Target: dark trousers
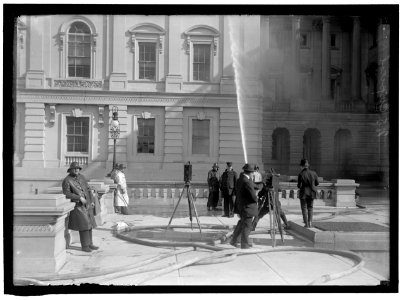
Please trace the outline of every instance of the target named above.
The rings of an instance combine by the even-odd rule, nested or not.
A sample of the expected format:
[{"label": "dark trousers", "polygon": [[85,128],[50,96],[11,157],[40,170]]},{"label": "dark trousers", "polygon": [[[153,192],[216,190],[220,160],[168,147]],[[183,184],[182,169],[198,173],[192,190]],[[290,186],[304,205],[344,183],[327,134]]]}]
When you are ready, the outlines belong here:
[{"label": "dark trousers", "polygon": [[234,230],[233,234],[232,241],[237,242],[239,241],[239,237],[240,235],[241,246],[247,246],[249,243],[249,235],[252,230],[252,226],[253,216],[248,216],[244,213],[242,213],[241,218],[238,222]]},{"label": "dark trousers", "polygon": [[91,245],[93,245],[92,238],[92,229],[89,230],[79,231],[80,239],[81,244],[82,248],[87,247]]},{"label": "dark trousers", "polygon": [[313,203],[314,199],[310,197],[307,197],[303,199],[300,199],[300,204],[304,223],[307,223],[308,219],[309,215],[310,217],[310,221],[312,220],[313,210]]},{"label": "dark trousers", "polygon": [[234,206],[234,196],[230,195],[226,194],[228,193],[223,192],[224,204],[224,215],[228,216],[233,214]]},{"label": "dark trousers", "polygon": [[207,207],[211,207],[216,208],[218,203],[219,197],[219,191],[210,191],[209,194],[208,198]]}]

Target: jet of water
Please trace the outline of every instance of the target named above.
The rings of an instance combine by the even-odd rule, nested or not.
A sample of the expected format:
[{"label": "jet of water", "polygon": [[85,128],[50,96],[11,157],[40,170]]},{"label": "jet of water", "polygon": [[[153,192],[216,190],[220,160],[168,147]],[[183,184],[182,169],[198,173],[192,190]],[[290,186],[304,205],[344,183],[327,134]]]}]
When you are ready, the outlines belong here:
[{"label": "jet of water", "polygon": [[247,163],[247,154],[246,143],[245,128],[244,113],[242,104],[243,104],[242,81],[242,56],[243,54],[240,47],[241,43],[240,38],[240,32],[239,27],[241,20],[241,16],[229,16],[228,19],[230,39],[230,45],[234,71],[235,75],[235,81],[237,97],[237,103],[239,118],[241,135],[243,151],[245,163]]}]

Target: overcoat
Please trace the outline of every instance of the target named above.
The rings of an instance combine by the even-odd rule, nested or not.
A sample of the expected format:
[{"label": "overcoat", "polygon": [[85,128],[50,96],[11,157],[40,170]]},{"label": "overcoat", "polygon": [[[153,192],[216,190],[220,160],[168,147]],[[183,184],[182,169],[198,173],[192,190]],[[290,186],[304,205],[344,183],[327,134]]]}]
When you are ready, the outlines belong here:
[{"label": "overcoat", "polygon": [[222,175],[220,182],[221,185],[220,188],[224,195],[235,195],[235,187],[237,179],[237,173],[233,170],[225,170],[223,174]]},{"label": "overcoat", "polygon": [[258,216],[258,211],[257,202],[258,200],[254,188],[254,184],[250,178],[247,178],[245,174],[241,174],[236,184],[236,205],[238,210],[237,212],[248,217]]},{"label": "overcoat", "polygon": [[[63,192],[66,196],[66,198],[71,200],[71,202],[75,202],[76,204],[73,210],[69,213],[68,229],[79,231],[89,230],[89,229],[97,227],[96,222],[94,216],[94,209],[90,203],[94,203],[95,206],[95,200],[92,194],[89,186],[87,181],[83,175],[79,174],[76,176],[69,174],[63,181],[62,186]],[[84,197],[87,201],[85,205],[80,201],[80,197]]]},{"label": "overcoat", "polygon": [[129,202],[129,199],[127,191],[127,186],[125,177],[124,173],[119,170],[118,169],[114,177],[114,180],[117,185],[117,189],[115,193],[114,201],[114,205],[117,206],[128,206]]},{"label": "overcoat", "polygon": [[302,199],[310,198],[315,199],[316,197],[317,186],[319,185],[317,173],[307,168],[305,168],[299,173],[298,178],[298,185],[297,185],[299,189],[299,198]]}]

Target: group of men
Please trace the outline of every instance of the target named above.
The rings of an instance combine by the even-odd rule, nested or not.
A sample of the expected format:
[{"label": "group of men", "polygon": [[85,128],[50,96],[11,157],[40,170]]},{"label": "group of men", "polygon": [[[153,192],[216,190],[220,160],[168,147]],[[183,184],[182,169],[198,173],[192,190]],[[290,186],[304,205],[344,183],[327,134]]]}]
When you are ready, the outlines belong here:
[{"label": "group of men", "polygon": [[[272,181],[274,174],[269,173],[264,184],[258,167],[248,163],[243,166],[243,171],[237,179],[237,174],[232,168],[232,163],[227,161],[227,166],[221,178],[218,172],[218,164],[214,164],[212,170],[209,171],[207,180],[209,185],[209,197],[207,205],[209,211],[212,207],[216,210],[220,189],[224,200],[224,217],[232,217],[234,213],[238,214],[240,218],[234,230],[230,244],[236,248],[240,242],[241,249],[247,249],[253,247],[249,242],[249,233],[256,228],[258,221],[274,207],[274,204],[279,215],[283,221],[286,229],[288,226],[288,222],[285,214],[281,208],[281,204],[277,197],[274,197],[274,193]],[[309,169],[309,161],[303,158],[300,163],[301,171],[298,176],[298,184],[301,209],[304,223],[307,228],[312,227],[313,211],[313,201],[316,196],[316,187],[319,183],[317,174],[313,171]],[[259,205],[259,199],[263,199]]]},{"label": "group of men", "polygon": [[[273,201],[276,201],[276,205],[279,209],[280,215],[286,227],[288,223],[280,203],[276,197],[272,197],[272,175],[267,177],[264,185],[257,166],[247,163],[242,168],[243,172],[237,178],[237,173],[233,170],[231,162],[227,162],[227,167],[221,177],[218,171],[218,164],[214,164],[208,174],[209,196],[207,206],[209,210],[217,210],[220,189],[224,200],[224,217],[233,217],[236,213],[240,217],[232,236],[230,244],[236,247],[240,241],[241,249],[247,249],[253,246],[249,242],[249,234],[256,227],[257,223],[268,211],[268,206],[273,207]],[[72,162],[68,170],[68,174],[62,184],[63,192],[75,205],[74,209],[70,212],[68,220],[68,229],[79,231],[81,247],[83,252],[90,252],[99,248],[93,244],[92,235],[92,229],[97,227],[94,216],[100,212],[99,204],[96,192],[92,190],[84,176],[80,172],[82,168],[77,162]],[[298,180],[299,195],[303,219],[306,228],[312,227],[313,211],[313,201],[316,196],[316,187],[319,183],[317,174],[309,169],[309,162],[303,158],[300,163],[301,169]],[[123,164],[116,164],[110,176],[117,185],[114,198],[115,212],[124,214],[128,214],[128,206],[129,200]],[[265,198],[266,202],[258,208],[258,198]]]}]

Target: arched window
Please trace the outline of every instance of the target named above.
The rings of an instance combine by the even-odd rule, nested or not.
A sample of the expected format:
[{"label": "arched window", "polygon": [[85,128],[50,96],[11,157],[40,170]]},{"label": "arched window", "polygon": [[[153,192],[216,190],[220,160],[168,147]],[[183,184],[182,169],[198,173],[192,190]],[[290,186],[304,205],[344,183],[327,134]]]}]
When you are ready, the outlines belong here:
[{"label": "arched window", "polygon": [[[96,57],[96,40],[97,34],[94,26],[89,19],[82,17],[78,17],[65,23],[61,26],[58,37],[59,51],[59,57],[60,61],[59,66],[59,78],[83,78],[83,80],[94,79],[96,78],[96,71],[95,67]],[[63,86],[63,83],[55,82],[55,85],[59,86]]]},{"label": "arched window", "polygon": [[288,172],[289,163],[290,159],[290,138],[289,131],[285,128],[277,128],[273,131],[272,138],[272,159],[276,168],[278,168],[275,170],[281,173],[285,173]]},{"label": "arched window", "polygon": [[91,74],[91,32],[89,28],[85,23],[81,22],[74,22],[70,27],[68,31],[68,77],[79,77],[90,78]]},{"label": "arched window", "polygon": [[321,163],[321,135],[319,131],[314,128],[310,128],[305,131],[303,138],[303,157],[307,159],[308,159],[309,162],[312,169],[316,170],[318,173]]},{"label": "arched window", "polygon": [[336,133],[334,139],[335,146],[334,159],[338,167],[342,167],[342,168],[348,165],[351,161],[352,151],[351,152],[352,146],[352,139],[350,131],[346,129],[339,129]]}]

